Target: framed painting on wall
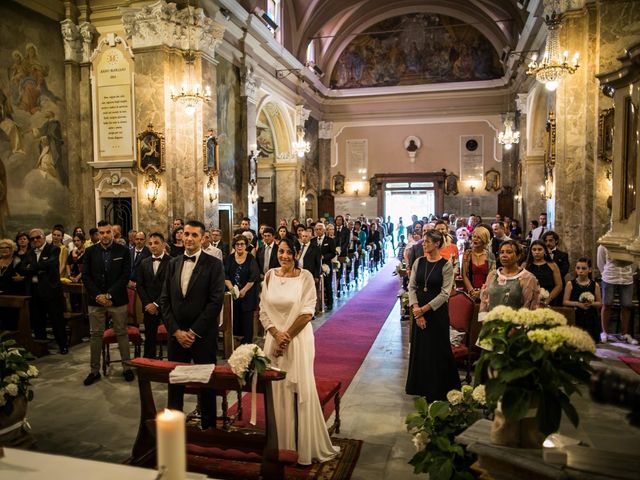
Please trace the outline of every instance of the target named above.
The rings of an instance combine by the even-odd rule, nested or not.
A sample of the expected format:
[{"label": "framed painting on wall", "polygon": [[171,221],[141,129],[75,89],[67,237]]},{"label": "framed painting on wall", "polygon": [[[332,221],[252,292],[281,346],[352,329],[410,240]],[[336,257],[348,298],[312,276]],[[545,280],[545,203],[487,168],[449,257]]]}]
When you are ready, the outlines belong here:
[{"label": "framed painting on wall", "polygon": [[209,129],[208,133],[203,142],[203,159],[204,163],[203,168],[204,172],[208,174],[217,174],[219,171],[219,145],[213,129]]},{"label": "framed painting on wall", "polygon": [[153,130],[153,125],[149,124],[146,131],[137,135],[137,166],[140,172],[146,172],[150,170],[157,172],[163,171],[165,167],[164,148],[164,136],[160,133]]},{"label": "framed painting on wall", "polygon": [[501,177],[500,172],[493,168],[485,172],[485,177],[484,181],[486,186],[484,187],[486,191],[494,191],[496,192],[501,190]]},{"label": "framed painting on wall", "polygon": [[444,193],[447,195],[459,195],[459,177],[452,172],[445,176],[444,189]]},{"label": "framed painting on wall", "polygon": [[613,162],[613,146],[614,124],[614,108],[609,108],[601,112],[599,116],[599,131],[598,154],[600,159],[609,163]]}]

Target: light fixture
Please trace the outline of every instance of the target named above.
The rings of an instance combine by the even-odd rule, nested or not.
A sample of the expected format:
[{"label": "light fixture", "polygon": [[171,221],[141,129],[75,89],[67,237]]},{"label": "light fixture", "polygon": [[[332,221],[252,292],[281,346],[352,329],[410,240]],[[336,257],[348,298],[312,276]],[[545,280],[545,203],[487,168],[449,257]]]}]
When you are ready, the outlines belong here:
[{"label": "light fixture", "polygon": [[562,78],[569,74],[573,74],[579,66],[578,61],[578,53],[575,54],[571,64],[568,63],[569,54],[566,50],[562,55],[559,43],[559,29],[561,25],[561,16],[557,14],[555,8],[550,15],[545,15],[545,22],[547,26],[548,34],[544,54],[541,60],[537,62],[537,55],[534,55],[525,74],[533,76],[541,83],[544,84],[547,90],[552,91],[556,90]]},{"label": "light fixture", "polygon": [[218,187],[216,175],[211,171],[208,176],[208,181],[206,186],[206,190],[210,203],[212,203],[218,199]]},{"label": "light fixture", "polygon": [[545,185],[540,185],[538,189],[540,194],[541,199],[542,199],[546,201],[547,200],[546,187]]},{"label": "light fixture", "polygon": [[292,146],[298,157],[303,157],[305,153],[310,153],[310,143],[304,140],[305,130],[304,132],[304,127],[298,125],[297,130],[297,140],[293,142]]},{"label": "light fixture", "polygon": [[277,79],[281,79],[285,78],[290,74],[292,73],[299,78],[301,70],[296,68],[293,68],[289,69],[279,69],[275,71],[275,76]]},{"label": "light fixture", "polygon": [[[191,48],[191,12],[191,8],[188,4],[189,20],[187,28],[188,51],[183,52],[183,57],[187,67],[187,72],[188,80],[186,84],[182,84],[179,93],[176,93],[172,86],[170,94],[170,98],[174,101],[184,106],[186,112],[189,116],[193,115],[200,104],[208,103],[211,99],[211,92],[209,86],[206,86],[202,92],[200,89],[200,84],[192,84],[192,73],[194,69],[196,54]],[[195,26],[195,17],[192,24]]]},{"label": "light fixture", "polygon": [[145,175],[144,186],[148,201],[153,205],[157,199],[159,191],[161,184],[161,180],[158,174],[154,170],[148,169]]},{"label": "light fixture", "polygon": [[513,120],[509,116],[508,112],[505,117],[504,124],[504,131],[498,132],[498,142],[503,145],[506,150],[510,150],[514,144],[518,144],[520,137],[520,131],[513,131]]},{"label": "light fixture", "polygon": [[472,194],[474,193],[476,188],[480,185],[481,182],[478,180],[469,180],[468,182],[469,188]]}]

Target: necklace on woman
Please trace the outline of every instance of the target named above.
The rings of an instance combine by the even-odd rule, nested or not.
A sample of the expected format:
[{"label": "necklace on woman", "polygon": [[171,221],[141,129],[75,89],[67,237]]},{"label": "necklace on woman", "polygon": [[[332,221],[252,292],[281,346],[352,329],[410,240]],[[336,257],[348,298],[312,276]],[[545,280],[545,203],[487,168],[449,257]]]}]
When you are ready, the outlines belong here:
[{"label": "necklace on woman", "polygon": [[[426,292],[428,291],[428,279],[435,269],[435,264],[436,262],[429,262],[427,259],[427,264],[425,267],[425,273],[424,286],[423,291]],[[433,263],[433,268],[429,271],[429,263]]]},{"label": "necklace on woman", "polygon": [[285,271],[281,266],[280,271],[281,275],[279,276],[278,276],[280,284],[283,285],[286,283],[286,278],[294,276],[293,275],[293,269],[290,271]]}]

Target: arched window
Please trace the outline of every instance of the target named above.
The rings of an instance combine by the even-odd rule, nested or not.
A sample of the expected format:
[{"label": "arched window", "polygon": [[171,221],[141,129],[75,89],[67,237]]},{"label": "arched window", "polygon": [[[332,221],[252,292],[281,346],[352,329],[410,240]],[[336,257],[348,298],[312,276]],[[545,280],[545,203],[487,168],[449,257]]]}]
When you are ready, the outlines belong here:
[{"label": "arched window", "polygon": [[267,14],[274,22],[279,27],[276,29],[272,29],[275,39],[280,42],[282,38],[282,33],[281,35],[282,27],[282,9],[281,0],[267,0]]},{"label": "arched window", "polygon": [[316,63],[316,57],[317,39],[312,39],[309,43],[307,47],[306,54],[306,64],[311,67],[315,65]]}]

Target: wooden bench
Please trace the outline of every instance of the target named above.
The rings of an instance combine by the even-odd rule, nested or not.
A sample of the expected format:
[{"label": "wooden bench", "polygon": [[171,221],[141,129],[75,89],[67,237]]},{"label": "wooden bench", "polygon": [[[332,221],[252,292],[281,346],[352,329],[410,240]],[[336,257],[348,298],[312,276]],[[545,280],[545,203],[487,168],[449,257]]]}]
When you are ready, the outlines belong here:
[{"label": "wooden bench", "polygon": [[45,342],[37,342],[33,339],[30,321],[29,301],[31,297],[27,296],[7,295],[0,295],[0,308],[14,309],[18,311],[18,319],[17,330],[5,331],[8,337],[13,339],[21,346],[25,348],[35,356],[40,357],[49,354],[47,346]]},{"label": "wooden bench", "polygon": [[340,398],[341,382],[337,380],[327,379],[322,379],[318,378],[316,381],[316,387],[325,418],[326,421],[329,417],[331,412],[328,408],[333,400],[335,414],[334,421],[331,426],[328,427],[329,434],[340,433],[340,426],[341,422],[340,417]]},{"label": "wooden bench", "polygon": [[73,346],[82,342],[83,337],[89,337],[88,307],[86,291],[82,283],[63,283],[63,290],[65,294],[72,295],[78,295],[81,299],[80,311],[64,312],[64,318],[68,321],[69,331],[69,346]]},{"label": "wooden bench", "polygon": [[[203,431],[198,426],[188,425],[186,429],[187,455],[187,470],[215,476],[223,474],[220,470],[227,461],[237,459],[244,461],[252,461],[260,465],[259,469],[262,478],[275,480],[284,478],[284,468],[286,464],[294,464],[298,461],[296,452],[278,450],[277,434],[273,406],[270,401],[271,395],[271,382],[285,379],[285,373],[270,370],[259,376],[257,391],[263,394],[265,414],[265,428],[263,432],[251,430],[225,429],[223,420],[221,428],[213,428]],[[128,361],[128,365],[137,369],[141,408],[140,422],[137,436],[130,457],[126,463],[139,466],[154,467],[156,462],[155,422],[157,411],[151,387],[151,382],[169,384],[169,373],[180,363],[140,358]],[[238,380],[227,364],[217,365],[209,383],[185,383],[186,389],[212,389],[218,396],[220,392],[240,389]],[[248,383],[241,390],[250,391],[252,385]]]}]

